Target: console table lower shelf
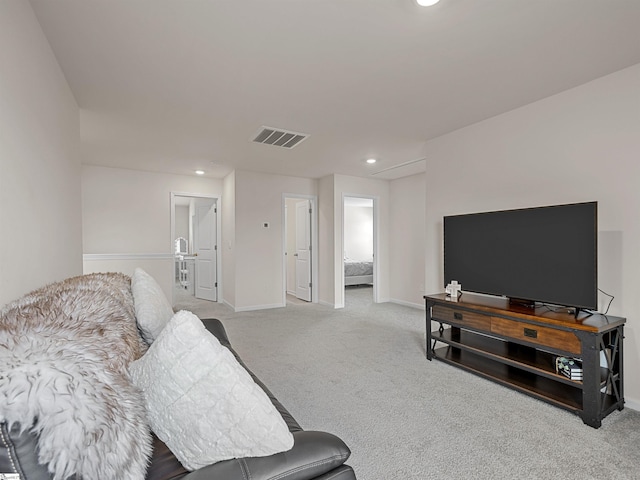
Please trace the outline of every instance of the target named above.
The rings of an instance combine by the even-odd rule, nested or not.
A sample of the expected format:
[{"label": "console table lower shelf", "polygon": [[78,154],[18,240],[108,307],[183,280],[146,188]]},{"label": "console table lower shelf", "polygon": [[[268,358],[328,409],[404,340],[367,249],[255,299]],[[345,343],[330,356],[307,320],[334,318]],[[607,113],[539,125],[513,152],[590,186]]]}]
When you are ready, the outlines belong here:
[{"label": "console table lower shelf", "polygon": [[[490,301],[465,294],[465,302],[452,302],[443,296],[426,296],[427,316],[427,359],[437,359],[577,414],[588,425],[599,429],[603,418],[615,410],[622,410],[624,406],[623,390],[622,347],[624,318],[593,315],[579,319],[567,314],[561,315],[544,311],[536,313],[530,311],[520,312],[520,308],[498,303],[499,309]],[[561,356],[577,358],[582,362],[583,380],[572,380],[556,370],[556,359]],[[435,331],[431,330],[431,322],[438,322],[441,327]],[[504,330],[505,322],[510,322],[507,336]]]}]

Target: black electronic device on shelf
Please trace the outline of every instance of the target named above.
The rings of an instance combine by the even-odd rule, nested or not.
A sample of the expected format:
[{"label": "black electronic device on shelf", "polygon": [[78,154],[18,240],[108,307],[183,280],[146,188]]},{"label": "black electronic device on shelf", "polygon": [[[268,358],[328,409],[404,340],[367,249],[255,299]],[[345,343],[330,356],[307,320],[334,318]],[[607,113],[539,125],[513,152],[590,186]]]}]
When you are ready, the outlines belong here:
[{"label": "black electronic device on shelf", "polygon": [[455,280],[461,284],[464,291],[508,297],[512,301],[533,307],[538,302],[575,308],[577,313],[579,309],[597,309],[597,201],[570,204],[449,216],[444,217],[444,286]]}]

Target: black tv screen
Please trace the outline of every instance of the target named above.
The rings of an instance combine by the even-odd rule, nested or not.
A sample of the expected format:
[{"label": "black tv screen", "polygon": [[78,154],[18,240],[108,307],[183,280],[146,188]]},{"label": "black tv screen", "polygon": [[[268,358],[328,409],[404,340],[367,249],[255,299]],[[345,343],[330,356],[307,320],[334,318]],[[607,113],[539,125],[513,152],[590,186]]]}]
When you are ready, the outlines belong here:
[{"label": "black tv screen", "polygon": [[507,297],[520,300],[589,309],[597,309],[597,202],[561,205],[451,216],[444,217],[444,266],[445,286],[454,280],[461,284],[463,291],[467,291]]}]

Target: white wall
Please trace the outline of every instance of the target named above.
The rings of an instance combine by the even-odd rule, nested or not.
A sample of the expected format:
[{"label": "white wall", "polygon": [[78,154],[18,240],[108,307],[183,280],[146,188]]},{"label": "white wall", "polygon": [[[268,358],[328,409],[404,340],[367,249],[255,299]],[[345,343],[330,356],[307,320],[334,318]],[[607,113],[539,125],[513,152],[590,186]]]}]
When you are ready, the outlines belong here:
[{"label": "white wall", "polygon": [[425,281],[425,214],[426,185],[425,174],[418,174],[390,181],[390,221],[389,225],[390,241],[390,296],[392,302],[408,305],[424,309]]},{"label": "white wall", "polygon": [[82,274],[81,215],[80,202],[79,111],[73,96],[28,2],[24,1],[0,1],[0,275],[0,306],[17,298],[28,292],[45,284],[71,276]]},{"label": "white wall", "polygon": [[[640,64],[535,103],[438,138],[426,144],[427,171],[426,178],[426,289],[428,293],[442,292],[443,288],[442,269],[442,216],[451,214],[595,200],[599,202],[599,287],[616,296],[609,313],[626,317],[624,355],[626,375],[625,394],[636,408],[640,407],[640,377],[634,374],[640,366],[640,250],[640,160]],[[600,309],[606,305],[607,297],[600,296]]]},{"label": "white wall", "polygon": [[[283,306],[284,279],[283,264],[283,194],[317,195],[317,181],[313,179],[274,175],[243,171],[235,171],[235,273],[236,279],[234,308],[239,311]],[[268,223],[269,227],[265,228],[263,223]]]},{"label": "white wall", "polygon": [[364,261],[372,261],[373,257],[373,207],[353,206],[345,205],[344,216],[344,253],[346,257],[353,261],[363,262]]},{"label": "white wall", "polygon": [[335,283],[337,273],[340,266],[336,267],[336,254],[341,254],[340,246],[336,247],[336,227],[334,218],[336,206],[335,191],[335,179],[333,174],[322,178],[318,182],[318,222],[319,250],[318,254],[319,262],[318,268],[319,272],[319,302],[326,305],[335,306],[337,292]]},{"label": "white wall", "polygon": [[84,268],[85,273],[100,271],[119,271],[131,275],[136,266],[140,266],[156,279],[167,296],[171,300],[174,273],[173,242],[171,227],[171,192],[201,195],[222,195],[222,180],[203,177],[163,174],[104,167],[82,166],[82,205]]},{"label": "white wall", "polygon": [[175,206],[175,215],[174,219],[175,225],[175,238],[182,237],[187,241],[187,247],[189,252],[192,252],[192,249],[189,244],[191,239],[190,230],[190,206]]},{"label": "white wall", "polygon": [[221,210],[222,214],[221,220],[222,226],[222,246],[221,250],[222,264],[222,276],[224,288],[222,301],[232,307],[236,304],[236,284],[235,233],[235,218],[236,204],[235,181],[236,174],[235,171],[225,177],[223,181],[223,190]]}]

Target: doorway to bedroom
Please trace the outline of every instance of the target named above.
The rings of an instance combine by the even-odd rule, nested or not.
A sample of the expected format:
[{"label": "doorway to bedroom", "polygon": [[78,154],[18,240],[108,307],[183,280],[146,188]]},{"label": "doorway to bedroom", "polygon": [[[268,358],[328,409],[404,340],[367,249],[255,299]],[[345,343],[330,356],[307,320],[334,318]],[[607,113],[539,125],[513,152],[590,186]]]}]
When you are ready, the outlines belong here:
[{"label": "doorway to bedroom", "polygon": [[357,298],[359,302],[373,302],[375,298],[375,232],[374,197],[350,196],[345,195],[343,205],[343,256],[344,270],[345,304]]}]

